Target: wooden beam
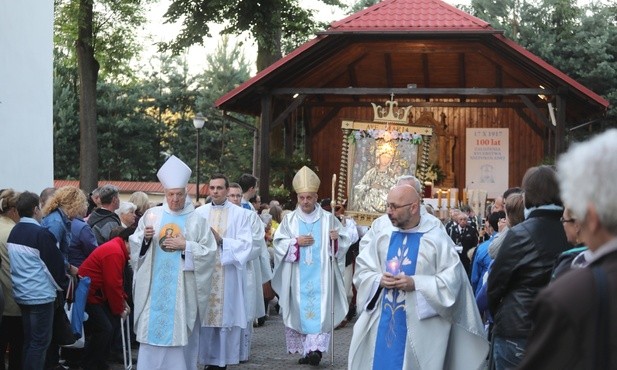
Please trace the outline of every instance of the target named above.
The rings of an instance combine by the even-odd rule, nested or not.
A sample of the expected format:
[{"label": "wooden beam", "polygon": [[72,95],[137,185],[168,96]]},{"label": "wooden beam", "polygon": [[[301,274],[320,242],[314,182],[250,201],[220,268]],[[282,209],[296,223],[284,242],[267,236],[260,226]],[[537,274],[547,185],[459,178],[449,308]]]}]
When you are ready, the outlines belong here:
[{"label": "wooden beam", "polygon": [[384,56],[384,60],[386,76],[385,77],[387,86],[391,88],[394,84],[393,75],[392,65],[391,54],[389,53],[385,53]]},{"label": "wooden beam", "polygon": [[524,95],[519,95],[520,98],[527,107],[528,108],[535,114],[538,119],[540,119],[547,128],[553,132],[554,128],[545,115],[539,110],[539,108],[534,105],[528,97]]},{"label": "wooden beam", "polygon": [[320,131],[326,127],[328,122],[338,114],[342,107],[333,107],[319,122],[315,125],[313,130],[311,130],[311,136],[318,134]]},{"label": "wooden beam", "polygon": [[[466,62],[465,53],[459,53],[459,61],[458,65],[459,73],[459,85],[462,89],[466,87]],[[461,103],[466,101],[466,96],[462,96],[460,99]]]},{"label": "wooden beam", "polygon": [[290,88],[276,88],[271,91],[271,95],[293,95],[297,93],[304,95],[385,95],[389,96],[392,92],[396,95],[408,96],[445,95],[459,96],[463,95],[476,96],[487,96],[502,95],[506,96],[527,95],[536,95],[540,94],[547,95],[555,95],[553,91],[548,89],[532,88],[364,88],[358,87],[336,88],[320,88],[292,87]]},{"label": "wooden beam", "polygon": [[522,108],[515,108],[515,111],[522,120],[540,137],[544,137],[544,134],[540,127],[538,127],[535,123],[525,112]]},{"label": "wooden beam", "polygon": [[[422,62],[422,67],[423,73],[424,85],[426,88],[430,88],[431,84],[430,78],[429,67],[428,54],[424,53],[423,52],[421,56]],[[425,97],[425,101],[429,101],[430,99],[430,95],[426,95]]]},{"label": "wooden beam", "polygon": [[292,112],[299,106],[303,103],[306,98],[306,95],[298,95],[284,111],[273,121],[271,125],[271,129],[274,128],[282,123],[289,115]]},{"label": "wooden beam", "polygon": [[228,119],[248,129],[253,131],[257,131],[259,129],[258,128],[239,119],[230,115],[229,115],[227,111],[223,111],[223,117]]},{"label": "wooden beam", "polygon": [[428,54],[424,53],[421,54],[422,67],[424,83],[424,86],[429,87],[431,86],[429,67]]},{"label": "wooden beam", "polygon": [[[399,107],[403,108],[408,106],[419,107],[439,107],[462,108],[525,108],[526,106],[520,102],[500,102],[502,103],[494,102],[427,102],[421,101],[419,102],[411,102],[404,104],[399,104]],[[369,107],[370,103],[366,101],[362,102],[334,102],[330,101],[320,102],[314,101],[303,104],[306,107],[339,107],[343,108],[348,107]]]},{"label": "wooden beam", "polygon": [[260,194],[265,201],[269,201],[270,199],[269,189],[270,177],[270,154],[269,150],[270,142],[270,136],[272,116],[272,96],[268,94],[264,94],[261,98],[261,115],[260,124],[261,126],[259,131],[260,135],[260,151],[259,182]]},{"label": "wooden beam", "polygon": [[[347,68],[349,81],[349,86],[356,86],[358,85],[357,78],[355,71],[356,62],[353,63],[349,64]],[[357,96],[352,96],[353,101],[359,101],[360,98]]]},{"label": "wooden beam", "polygon": [[556,116],[556,126],[555,149],[555,157],[564,152],[566,148],[565,145],[565,139],[566,117],[566,99],[560,95],[556,95],[556,112],[554,112]]},{"label": "wooden beam", "polygon": [[[497,64],[495,64],[495,87],[498,88],[502,88],[503,86],[503,69],[501,65]],[[503,100],[503,96],[497,96],[496,101],[500,102]]]}]

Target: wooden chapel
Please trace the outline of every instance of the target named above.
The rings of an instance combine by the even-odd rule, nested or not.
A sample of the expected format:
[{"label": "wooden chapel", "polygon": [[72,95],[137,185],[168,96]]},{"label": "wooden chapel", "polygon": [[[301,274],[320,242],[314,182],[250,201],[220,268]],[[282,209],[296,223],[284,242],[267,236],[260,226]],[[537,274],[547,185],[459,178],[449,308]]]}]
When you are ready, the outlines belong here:
[{"label": "wooden chapel", "polygon": [[342,120],[373,120],[372,103],[382,104],[392,97],[402,107],[410,107],[409,124],[432,127],[435,141],[442,143],[434,160],[445,173],[444,186],[463,188],[465,179],[465,136],[467,128],[509,128],[509,186],[518,186],[526,169],[564,151],[566,130],[604,115],[609,102],[507,38],[489,24],[439,0],[384,0],[377,4],[331,24],[328,29],[217,100],[215,106],[226,112],[238,112],[259,116],[257,148],[259,186],[262,199],[269,200],[271,153],[280,152],[291,158],[299,140],[303,140],[307,154],[315,165],[322,180],[319,197],[330,197],[331,175],[339,172],[341,152],[345,140],[341,128]]}]

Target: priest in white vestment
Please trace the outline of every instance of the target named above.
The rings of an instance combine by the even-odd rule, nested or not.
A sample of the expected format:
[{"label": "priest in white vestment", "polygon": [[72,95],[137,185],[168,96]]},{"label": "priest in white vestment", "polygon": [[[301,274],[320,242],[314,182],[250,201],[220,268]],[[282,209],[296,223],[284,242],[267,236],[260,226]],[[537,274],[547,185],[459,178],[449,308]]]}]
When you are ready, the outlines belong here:
[{"label": "priest in white vestment", "polygon": [[137,368],[146,370],[159,369],[196,370],[199,338],[199,318],[204,316],[210,286],[209,282],[214,266],[217,245],[208,223],[196,214],[186,191],[186,187],[191,173],[190,168],[176,157],[172,155],[161,168],[157,175],[165,190],[165,201],[163,205],[149,209],[141,218],[135,232],[130,238],[131,262],[134,273],[134,330],[140,343]]},{"label": "priest in white vestment", "polygon": [[[305,165],[293,178],[293,187],[297,194],[298,206],[294,211],[286,215],[274,234],[275,263],[272,287],[279,295],[279,302],[286,331],[287,349],[289,353],[300,353],[304,356],[299,360],[300,364],[318,365],[324,352],[328,351],[331,330],[343,320],[348,310],[348,306],[343,277],[346,252],[350,244],[349,239],[342,224],[332,213],[324,211],[317,202],[317,193],[320,181],[316,174]],[[334,270],[330,259],[333,254],[335,259]],[[334,307],[334,320],[332,320],[332,303]],[[334,288],[331,288],[332,279]]]},{"label": "priest in white vestment", "polygon": [[[256,319],[265,315],[265,308],[262,284],[264,279],[271,280],[271,273],[267,248],[265,241],[265,231],[263,223],[255,211],[243,207],[241,200],[243,198],[242,187],[237,183],[231,183],[228,190],[227,197],[228,201],[242,208],[249,217],[252,231],[253,243],[253,248],[246,265],[245,284],[245,302],[247,314],[247,327],[242,338],[241,343],[240,362],[249,361],[250,349],[252,340],[253,328],[253,323]],[[268,265],[269,274],[262,276],[262,269],[261,264],[265,261]]]},{"label": "priest in white vestment", "polygon": [[483,326],[467,276],[450,239],[443,229],[439,220],[420,213],[420,197],[415,189],[408,185],[397,185],[387,195],[387,214],[391,222],[386,226],[381,220],[379,226],[373,228],[369,243],[364,245],[357,258],[354,282],[358,290],[357,305],[362,311],[354,327],[348,362],[348,369],[432,369],[436,370],[451,369],[483,369],[489,346],[485,336]]},{"label": "priest in white vestment", "polygon": [[240,363],[241,358],[242,338],[246,335],[248,315],[246,304],[246,264],[255,256],[250,219],[246,211],[227,200],[229,185],[227,177],[221,174],[214,174],[209,181],[209,192],[212,202],[198,208],[195,213],[207,219],[219,244],[214,271],[210,282],[211,290],[206,315],[202,318],[200,336],[199,363],[206,365],[206,369],[224,369],[227,365]]}]

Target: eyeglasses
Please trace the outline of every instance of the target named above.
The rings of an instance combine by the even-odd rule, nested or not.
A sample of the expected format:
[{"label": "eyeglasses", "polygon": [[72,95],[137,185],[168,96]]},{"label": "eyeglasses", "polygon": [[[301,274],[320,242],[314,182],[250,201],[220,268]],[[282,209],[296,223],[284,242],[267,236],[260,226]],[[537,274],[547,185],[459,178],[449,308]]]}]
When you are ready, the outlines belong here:
[{"label": "eyeglasses", "polygon": [[414,202],[402,205],[395,205],[397,204],[390,203],[386,205],[386,208],[390,210],[398,210],[400,208],[412,205],[413,203]]},{"label": "eyeglasses", "polygon": [[243,196],[240,194],[230,194],[226,196],[229,198],[240,198]]},{"label": "eyeglasses", "polygon": [[576,222],[576,219],[570,218],[571,219],[567,219],[563,217],[561,217],[560,220],[561,223],[572,223]]}]

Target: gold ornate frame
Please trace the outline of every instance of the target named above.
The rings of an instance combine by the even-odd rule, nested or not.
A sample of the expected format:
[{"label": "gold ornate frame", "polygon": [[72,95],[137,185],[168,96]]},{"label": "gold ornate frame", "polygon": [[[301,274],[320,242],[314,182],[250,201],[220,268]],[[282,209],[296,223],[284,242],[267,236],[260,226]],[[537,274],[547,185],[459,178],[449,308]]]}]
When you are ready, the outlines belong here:
[{"label": "gold ornate frame", "polygon": [[[379,108],[373,104],[376,119],[372,122],[354,121],[346,120],[342,121],[342,153],[337,188],[337,199],[347,199],[348,203],[347,214],[353,217],[358,224],[368,226],[383,213],[359,210],[350,197],[353,193],[352,188],[359,184],[354,183],[353,165],[355,160],[355,147],[352,147],[355,131],[366,132],[370,130],[382,130],[389,133],[396,131],[399,135],[404,133],[421,135],[422,141],[417,148],[416,168],[413,174],[423,183],[428,169],[430,143],[433,133],[433,128],[424,126],[412,126],[403,121],[407,120],[408,107],[405,114],[398,118],[392,115],[392,109],[396,102],[390,101],[390,111],[387,116],[379,115]],[[410,142],[395,138],[384,142],[396,141],[395,146],[418,145]],[[393,178],[392,183],[397,180]]]}]

